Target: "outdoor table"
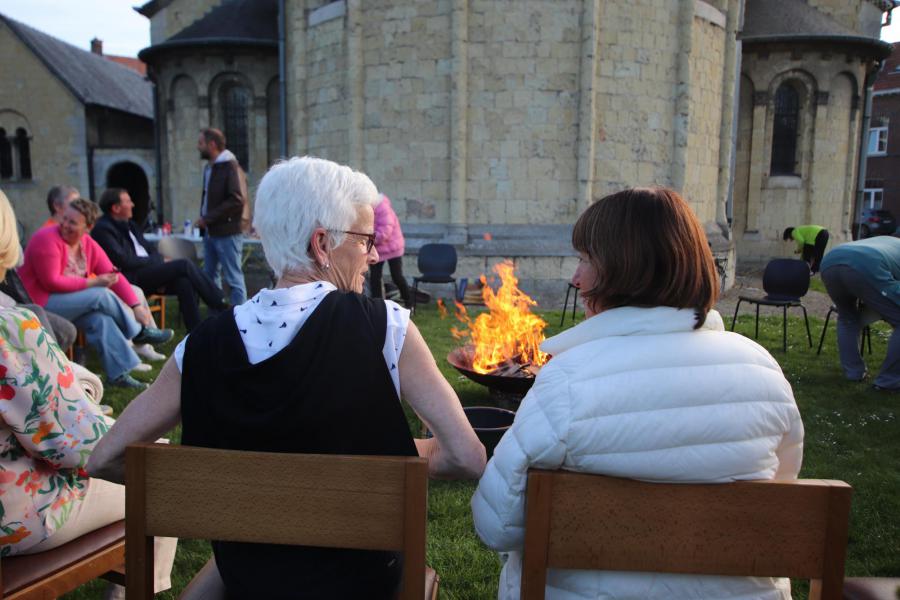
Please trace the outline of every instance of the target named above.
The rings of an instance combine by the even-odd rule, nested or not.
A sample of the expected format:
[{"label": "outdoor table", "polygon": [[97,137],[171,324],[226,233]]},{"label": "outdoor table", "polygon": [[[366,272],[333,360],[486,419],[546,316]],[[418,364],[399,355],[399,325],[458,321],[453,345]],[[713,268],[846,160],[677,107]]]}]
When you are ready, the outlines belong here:
[{"label": "outdoor table", "polygon": [[[172,237],[188,241],[194,244],[198,247],[197,257],[203,258],[203,237],[198,235],[197,236],[180,233],[173,233],[168,236],[164,236],[154,233],[146,233],[143,238],[149,242],[156,244],[164,237]],[[244,235],[242,240],[243,244],[243,253],[241,262],[242,266],[246,263],[255,246],[261,245],[261,240],[257,237],[252,237]]]}]

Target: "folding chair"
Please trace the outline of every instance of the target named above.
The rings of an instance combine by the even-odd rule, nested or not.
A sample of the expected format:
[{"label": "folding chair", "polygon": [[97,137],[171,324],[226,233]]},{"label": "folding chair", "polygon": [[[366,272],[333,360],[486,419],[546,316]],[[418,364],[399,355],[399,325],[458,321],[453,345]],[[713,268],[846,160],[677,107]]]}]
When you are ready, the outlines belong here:
[{"label": "folding chair", "polygon": [[159,314],[159,329],[166,329],[166,295],[159,293],[157,294],[152,294],[147,297],[147,301],[150,312]]},{"label": "folding chair", "polygon": [[801,298],[808,292],[810,281],[809,265],[804,261],[793,259],[776,259],[769,262],[766,266],[763,277],[763,287],[767,295],[763,297],[740,295],[735,310],[730,331],[734,331],[736,320],[741,303],[746,302],[756,304],[755,339],[759,334],[759,309],[761,305],[781,307],[783,312],[783,350],[787,352],[787,308],[796,307],[802,308],[810,349],[813,344],[806,308],[802,304]]},{"label": "folding chair", "polygon": [[124,584],[125,542],[125,521],[119,521],[84,535],[56,548],[38,553],[5,558],[0,561],[2,572],[2,586],[0,590],[0,598],[8,600],[41,600],[60,596],[100,576],[114,583]]},{"label": "folding chair", "polygon": [[418,268],[422,275],[413,277],[412,304],[411,311],[414,315],[417,303],[418,283],[448,283],[452,285],[454,297],[456,296],[456,280],[453,276],[457,266],[457,254],[453,245],[433,243],[424,245],[420,248],[417,261]]},{"label": "folding chair", "polygon": [[560,326],[561,328],[563,326],[566,315],[570,292],[574,291],[572,310],[572,321],[574,325],[576,312],[578,293],[579,289],[571,283],[568,283],[564,304],[561,317]]},{"label": "folding chair", "polygon": [[811,579],[809,600],[841,600],[851,495],[851,487],[844,482],[820,480],[753,481],[718,484],[657,484],[597,475],[531,469],[528,476],[524,551],[521,587],[523,600],[544,599],[548,568],[652,572],[732,576],[773,576]]},{"label": "folding chair", "polygon": [[[248,452],[156,444],[130,445],[126,452],[126,522],[127,526],[126,587],[129,600],[150,600],[153,596],[153,536],[375,550],[403,551],[404,559],[400,600],[420,600],[437,598],[438,579],[434,572],[426,573],[425,554],[427,499],[427,461],[423,458],[319,455]],[[246,511],[246,506],[254,506],[252,518]]]}]

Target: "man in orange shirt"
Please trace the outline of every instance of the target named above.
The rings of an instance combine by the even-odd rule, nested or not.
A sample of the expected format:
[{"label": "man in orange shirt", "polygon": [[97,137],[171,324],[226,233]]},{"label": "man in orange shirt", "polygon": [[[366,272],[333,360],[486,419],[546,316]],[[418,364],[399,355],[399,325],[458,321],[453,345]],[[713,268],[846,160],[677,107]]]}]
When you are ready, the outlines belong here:
[{"label": "man in orange shirt", "polygon": [[47,205],[51,216],[47,220],[42,226],[43,227],[54,225],[59,225],[62,221],[62,216],[71,201],[81,196],[79,192],[75,187],[64,185],[57,185],[50,189],[47,196]]}]

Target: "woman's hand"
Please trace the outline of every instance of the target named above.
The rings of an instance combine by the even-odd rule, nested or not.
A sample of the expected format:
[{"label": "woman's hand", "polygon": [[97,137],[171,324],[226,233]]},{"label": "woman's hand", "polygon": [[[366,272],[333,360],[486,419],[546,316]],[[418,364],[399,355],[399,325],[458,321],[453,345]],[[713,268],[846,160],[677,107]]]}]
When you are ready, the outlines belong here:
[{"label": "woman's hand", "polygon": [[148,308],[142,304],[140,304],[132,308],[135,318],[139,323],[145,327],[155,327],[155,324]]},{"label": "woman's hand", "polygon": [[119,277],[117,273],[107,273],[105,274],[97,275],[96,277],[88,279],[88,287],[110,287],[118,282]]}]

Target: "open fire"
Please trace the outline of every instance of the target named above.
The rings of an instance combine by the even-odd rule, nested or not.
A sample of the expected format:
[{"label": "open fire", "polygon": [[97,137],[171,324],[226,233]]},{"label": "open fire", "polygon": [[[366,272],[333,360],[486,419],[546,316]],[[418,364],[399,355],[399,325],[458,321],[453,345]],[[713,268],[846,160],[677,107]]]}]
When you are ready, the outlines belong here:
[{"label": "open fire", "polygon": [[505,261],[493,267],[502,282],[496,293],[487,285],[486,276],[481,276],[483,301],[489,310],[478,315],[472,320],[462,303],[456,302],[456,318],[465,325],[464,329],[452,328],[451,332],[455,338],[467,342],[467,346],[455,351],[457,362],[468,362],[466,367],[477,374],[509,377],[532,378],[538,368],[547,362],[549,355],[540,351],[539,346],[545,337],[543,332],[548,323],[531,312],[531,307],[538,305],[535,301],[519,289],[512,262]]}]

